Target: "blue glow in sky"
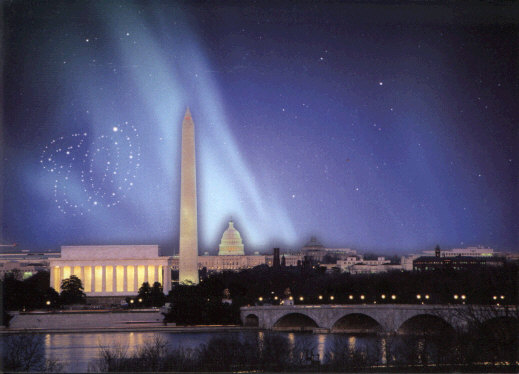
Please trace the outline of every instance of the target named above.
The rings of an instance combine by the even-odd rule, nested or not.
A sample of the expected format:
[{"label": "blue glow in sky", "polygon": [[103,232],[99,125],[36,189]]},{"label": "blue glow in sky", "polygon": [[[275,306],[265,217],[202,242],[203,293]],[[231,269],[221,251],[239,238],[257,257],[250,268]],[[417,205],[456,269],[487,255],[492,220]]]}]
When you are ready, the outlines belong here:
[{"label": "blue glow in sky", "polygon": [[353,4],[303,5],[296,9],[288,2],[271,9],[265,4],[223,2],[219,5],[160,2],[87,1],[74,3],[57,1],[44,3],[16,2],[4,5],[4,115],[1,144],[2,170],[1,240],[36,249],[78,244],[160,244],[168,254],[178,252],[180,136],[182,118],[187,105],[192,111],[196,132],[200,252],[215,252],[227,221],[232,217],[243,236],[247,252],[270,249],[274,245],[296,250],[314,234],[326,245],[390,253],[429,249],[438,243],[445,248],[470,245],[492,246],[499,250],[518,250],[518,234],[518,67],[517,24],[505,9],[484,5],[463,16],[439,6],[433,13],[427,5],[394,6]]}]

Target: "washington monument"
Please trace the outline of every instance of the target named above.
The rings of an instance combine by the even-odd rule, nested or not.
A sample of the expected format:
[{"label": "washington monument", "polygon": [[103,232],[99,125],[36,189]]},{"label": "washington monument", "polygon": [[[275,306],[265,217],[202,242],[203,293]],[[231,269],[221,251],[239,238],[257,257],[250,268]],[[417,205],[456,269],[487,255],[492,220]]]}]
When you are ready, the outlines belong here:
[{"label": "washington monument", "polygon": [[198,267],[197,215],[196,178],[195,143],[194,123],[188,107],[183,120],[182,128],[181,161],[181,186],[180,209],[180,228],[179,251],[179,283],[195,284],[199,284]]}]

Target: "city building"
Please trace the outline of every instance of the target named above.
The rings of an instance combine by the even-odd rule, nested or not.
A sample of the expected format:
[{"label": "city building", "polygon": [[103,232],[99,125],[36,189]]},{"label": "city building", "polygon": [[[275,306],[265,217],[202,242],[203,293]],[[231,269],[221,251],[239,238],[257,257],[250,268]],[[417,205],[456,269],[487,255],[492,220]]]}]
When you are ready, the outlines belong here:
[{"label": "city building", "polygon": [[[441,257],[455,257],[459,256],[480,257],[492,257],[500,255],[491,248],[486,248],[482,246],[478,246],[476,247],[456,248],[448,250],[441,250]],[[426,255],[434,255],[435,251],[428,250],[422,252]]]},{"label": "city building", "polygon": [[159,256],[158,245],[101,245],[99,246],[62,246],[60,258],[49,258],[50,274],[50,286],[59,292],[62,279],[68,278],[72,275],[76,275],[82,281],[86,297],[111,298],[116,301],[115,297],[130,296],[137,293],[142,283],[147,282],[151,285],[155,282],[163,283],[163,290],[166,295],[171,289],[170,257],[166,256]]},{"label": "city building", "polygon": [[[301,266],[302,263],[305,257],[301,254],[293,253],[285,253],[281,255],[280,264],[282,266],[286,267],[297,266]],[[274,255],[266,255],[265,258],[265,264],[270,267],[274,267]]]},{"label": "city building", "polygon": [[4,279],[6,275],[10,273],[20,280],[26,279],[40,271],[48,271],[49,267],[49,259],[61,256],[59,252],[46,251],[36,252],[30,252],[29,250],[19,249],[14,245],[5,245],[0,248],[0,279]]},{"label": "city building", "polygon": [[413,270],[418,271],[431,271],[445,269],[462,270],[471,269],[483,266],[502,266],[504,263],[504,259],[497,257],[474,257],[462,256],[450,257],[428,256],[417,257],[413,262]]},{"label": "city building", "polygon": [[235,256],[238,255],[244,255],[244,247],[241,236],[238,230],[234,228],[234,224],[232,220],[231,220],[227,229],[223,233],[219,247],[218,256],[231,255]]},{"label": "city building", "polygon": [[[492,248],[488,248],[481,246],[476,247],[456,248],[448,250],[440,250],[439,256],[442,257],[450,258],[462,256],[466,257],[483,258],[488,258],[499,257],[503,256],[498,252],[495,252]],[[401,257],[401,264],[403,270],[410,271],[414,270],[414,261],[421,257],[436,257],[437,255],[436,250],[426,250],[419,254],[412,254],[406,255]]]},{"label": "city building", "polygon": [[356,254],[357,252],[349,248],[327,248],[318,241],[315,237],[311,237],[310,241],[305,244],[301,250],[301,254],[309,260],[313,262],[321,263],[326,260],[325,257],[332,259],[344,259],[351,256]]},{"label": "city building", "polygon": [[390,264],[391,261],[386,259],[385,257],[379,257],[375,260],[365,260],[360,256],[352,256],[342,260],[338,260],[337,265],[341,270],[341,271],[353,274],[369,274],[385,272],[395,270],[402,270],[401,264]]}]

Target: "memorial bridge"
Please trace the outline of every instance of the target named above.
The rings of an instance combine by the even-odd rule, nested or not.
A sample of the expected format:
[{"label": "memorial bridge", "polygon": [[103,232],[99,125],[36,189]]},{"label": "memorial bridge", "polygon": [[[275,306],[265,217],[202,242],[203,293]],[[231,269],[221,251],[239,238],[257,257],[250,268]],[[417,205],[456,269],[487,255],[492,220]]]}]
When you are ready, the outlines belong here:
[{"label": "memorial bridge", "polygon": [[414,333],[426,331],[431,332],[435,331],[439,332],[454,328],[464,328],[471,321],[477,321],[487,324],[503,322],[518,322],[518,314],[515,308],[498,307],[494,306],[451,305],[379,304],[377,305],[303,305],[247,306],[240,309],[241,320],[244,326],[254,326],[265,329],[295,331],[366,333]]}]

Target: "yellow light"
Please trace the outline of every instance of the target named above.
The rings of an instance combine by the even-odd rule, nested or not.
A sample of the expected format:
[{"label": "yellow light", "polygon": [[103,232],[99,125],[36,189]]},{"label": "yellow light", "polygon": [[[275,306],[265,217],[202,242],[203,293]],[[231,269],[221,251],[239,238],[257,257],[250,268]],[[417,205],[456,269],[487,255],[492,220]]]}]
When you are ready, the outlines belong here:
[{"label": "yellow light", "polygon": [[291,296],[290,295],[289,300],[293,300],[293,297]]},{"label": "yellow light", "polygon": [[119,292],[123,292],[124,290],[124,267],[119,265],[120,266],[116,266],[116,291]]},{"label": "yellow light", "polygon": [[464,301],[466,299],[466,295],[461,295],[461,297]]},{"label": "yellow light", "polygon": [[382,299],[385,299],[386,297],[385,293],[384,295],[383,293],[381,296]]},{"label": "yellow light", "polygon": [[133,304],[134,302],[133,298],[132,300],[131,298],[130,303]]},{"label": "yellow light", "polygon": [[137,268],[137,286],[138,288],[142,286],[142,284],[146,281],[145,278],[145,266],[143,265],[138,265]]},{"label": "yellow light", "polygon": [[258,298],[259,301],[263,301],[263,298],[261,297]]},{"label": "yellow light", "polygon": [[330,296],[330,300],[334,300],[334,296],[332,296],[334,295]]},{"label": "yellow light", "polygon": [[51,301],[46,301],[46,305],[50,305],[51,303]]},{"label": "yellow light", "polygon": [[103,276],[103,267],[101,266],[95,266],[94,269],[94,291],[97,292],[101,292],[103,291],[102,287],[103,283],[102,274]]},{"label": "yellow light", "polygon": [[360,299],[363,300],[365,299],[365,296],[364,295],[360,295]]},{"label": "yellow light", "polygon": [[429,295],[427,293],[425,296],[426,299],[429,299]]},{"label": "yellow light", "polygon": [[106,292],[113,292],[114,285],[113,284],[113,266],[106,266],[105,269],[105,282]]},{"label": "yellow light", "polygon": [[128,265],[126,269],[127,275],[127,291],[135,291],[134,283],[135,279],[135,269],[133,265]]},{"label": "yellow light", "polygon": [[318,298],[320,299],[318,300],[320,300],[324,299],[323,298],[322,294],[321,296],[320,294]]},{"label": "yellow light", "polygon": [[63,269],[63,279],[65,279],[70,278],[71,274],[71,267],[69,266],[64,266]]},{"label": "yellow light", "polygon": [[84,291],[87,292],[92,292],[92,267],[90,266],[85,266],[84,269],[84,279],[85,277],[84,284]]},{"label": "yellow light", "polygon": [[354,296],[353,295],[349,295],[349,299],[352,300],[353,300]]},{"label": "yellow light", "polygon": [[506,297],[503,295],[501,295],[500,298],[503,299]]},{"label": "yellow light", "polygon": [[276,296],[275,295],[274,300],[278,300],[278,297]]},{"label": "yellow light", "polygon": [[142,298],[139,298],[138,301],[141,302],[142,302]]},{"label": "yellow light", "polygon": [[148,265],[148,276],[147,280],[150,285],[153,285],[154,281],[155,283],[155,278],[156,270],[154,265]]},{"label": "yellow light", "polygon": [[416,297],[417,299],[421,299],[421,295],[419,294],[417,294]]},{"label": "yellow light", "polygon": [[493,300],[497,300],[497,296],[493,296]]},{"label": "yellow light", "polygon": [[392,294],[394,295],[391,295],[391,299],[394,300],[396,299],[396,295]]},{"label": "yellow light", "polygon": [[456,294],[452,297],[454,297],[454,299],[458,299],[458,295]]},{"label": "yellow light", "polygon": [[[60,270],[59,266],[55,266],[54,270],[54,289],[59,292],[60,290],[61,281],[60,274]],[[86,288],[86,284],[85,287],[85,292],[87,292]]]},{"label": "yellow light", "polygon": [[305,300],[304,299],[302,296],[298,299],[301,301]]}]

